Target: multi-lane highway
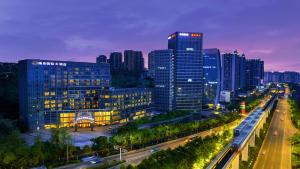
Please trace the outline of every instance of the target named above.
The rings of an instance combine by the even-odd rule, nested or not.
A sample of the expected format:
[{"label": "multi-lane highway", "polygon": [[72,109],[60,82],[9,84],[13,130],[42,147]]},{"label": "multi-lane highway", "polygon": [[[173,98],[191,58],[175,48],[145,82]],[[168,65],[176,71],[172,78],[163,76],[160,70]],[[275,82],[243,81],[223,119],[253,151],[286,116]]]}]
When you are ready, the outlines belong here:
[{"label": "multi-lane highway", "polygon": [[[158,150],[164,150],[170,148],[172,149],[184,144],[191,138],[195,136],[202,137],[204,137],[224,131],[224,126],[220,126],[206,131],[200,132],[197,134],[185,137],[170,141],[159,144],[142,149],[130,151],[131,152],[123,153],[122,156],[122,160],[126,160],[126,164],[132,164],[134,165],[139,163],[143,160],[148,157],[152,154],[151,150],[153,149]],[[84,162],[86,163],[72,164],[60,167],[57,169],[79,169],[97,166],[98,165],[87,163],[89,162]],[[239,124],[240,120],[236,120],[236,121],[230,123],[226,125],[227,130],[228,129],[232,129],[236,127]],[[119,155],[114,155],[112,156],[106,157],[105,156],[104,161],[110,162],[114,160],[119,160]]]},{"label": "multi-lane highway", "polygon": [[289,139],[297,130],[293,126],[290,117],[289,105],[286,97],[278,100],[279,101],[268,131],[259,153],[253,169],[291,169],[291,145]]}]

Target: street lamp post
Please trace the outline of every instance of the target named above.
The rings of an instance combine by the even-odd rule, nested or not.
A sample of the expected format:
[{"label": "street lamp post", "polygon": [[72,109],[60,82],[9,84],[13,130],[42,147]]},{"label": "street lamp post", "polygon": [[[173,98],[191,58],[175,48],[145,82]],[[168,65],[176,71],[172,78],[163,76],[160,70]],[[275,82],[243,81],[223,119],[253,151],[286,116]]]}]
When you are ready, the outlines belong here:
[{"label": "street lamp post", "polygon": [[122,148],[120,146],[120,161],[122,161]]},{"label": "street lamp post", "polygon": [[67,163],[69,163],[68,148],[68,140],[67,143]]}]

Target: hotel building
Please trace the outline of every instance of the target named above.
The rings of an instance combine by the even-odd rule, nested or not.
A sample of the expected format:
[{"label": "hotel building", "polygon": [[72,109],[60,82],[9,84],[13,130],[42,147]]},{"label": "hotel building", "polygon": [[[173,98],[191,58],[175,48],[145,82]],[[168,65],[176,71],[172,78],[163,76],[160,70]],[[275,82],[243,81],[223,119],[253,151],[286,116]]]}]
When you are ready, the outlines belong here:
[{"label": "hotel building", "polygon": [[[21,121],[26,124],[29,130],[38,130],[44,128],[67,127],[92,127],[95,125],[107,125],[130,120],[130,117],[135,118],[135,115],[127,116],[122,114],[125,107],[121,107],[115,108],[107,104],[103,106],[103,98],[106,99],[116,97],[112,94],[104,95],[102,91],[109,91],[114,92],[109,89],[111,80],[110,71],[110,66],[106,63],[97,64],[95,63],[73,62],[38,60],[23,60],[18,63],[19,86]],[[137,114],[138,117],[143,116],[139,112],[146,112],[146,108],[138,107],[129,113]],[[124,89],[125,96],[131,94],[137,90],[136,95],[143,90],[139,89]],[[126,101],[131,102],[135,102],[136,97],[129,97]],[[149,106],[151,103],[151,94],[144,96],[149,98]]]}]

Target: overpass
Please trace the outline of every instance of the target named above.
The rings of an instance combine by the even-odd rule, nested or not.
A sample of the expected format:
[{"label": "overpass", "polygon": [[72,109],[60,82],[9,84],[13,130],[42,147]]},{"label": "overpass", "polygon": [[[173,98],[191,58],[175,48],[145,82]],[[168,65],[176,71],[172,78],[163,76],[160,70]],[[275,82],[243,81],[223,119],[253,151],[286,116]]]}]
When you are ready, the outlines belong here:
[{"label": "overpass", "polygon": [[270,113],[274,107],[277,100],[277,96],[273,95],[267,103],[262,107],[257,108],[248,116],[241,122],[239,126],[234,129],[234,136],[233,141],[224,148],[222,152],[218,154],[218,155],[210,164],[206,169],[228,169],[226,168],[235,169],[239,169],[239,163],[241,157],[241,161],[248,161],[248,147],[255,147],[255,137],[260,137],[260,131],[265,123]]}]

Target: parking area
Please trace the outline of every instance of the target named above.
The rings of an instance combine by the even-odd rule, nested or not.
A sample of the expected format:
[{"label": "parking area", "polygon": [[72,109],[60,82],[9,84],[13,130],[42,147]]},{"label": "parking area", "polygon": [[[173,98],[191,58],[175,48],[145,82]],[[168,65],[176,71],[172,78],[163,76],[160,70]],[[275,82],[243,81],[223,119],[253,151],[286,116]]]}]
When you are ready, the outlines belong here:
[{"label": "parking area", "polygon": [[[118,126],[101,126],[99,127],[95,127],[93,131],[92,132],[90,128],[78,128],[78,130],[79,131],[75,132],[73,127],[69,129],[72,136],[72,141],[75,146],[83,147],[86,145],[90,145],[93,143],[89,140],[100,136],[105,136],[110,137],[111,135],[111,131]],[[40,130],[39,133],[35,132],[33,132],[23,133],[22,136],[26,141],[29,145],[33,145],[35,139],[39,134],[43,141],[45,141],[50,139],[51,138],[51,134],[50,130],[45,130]]]}]

